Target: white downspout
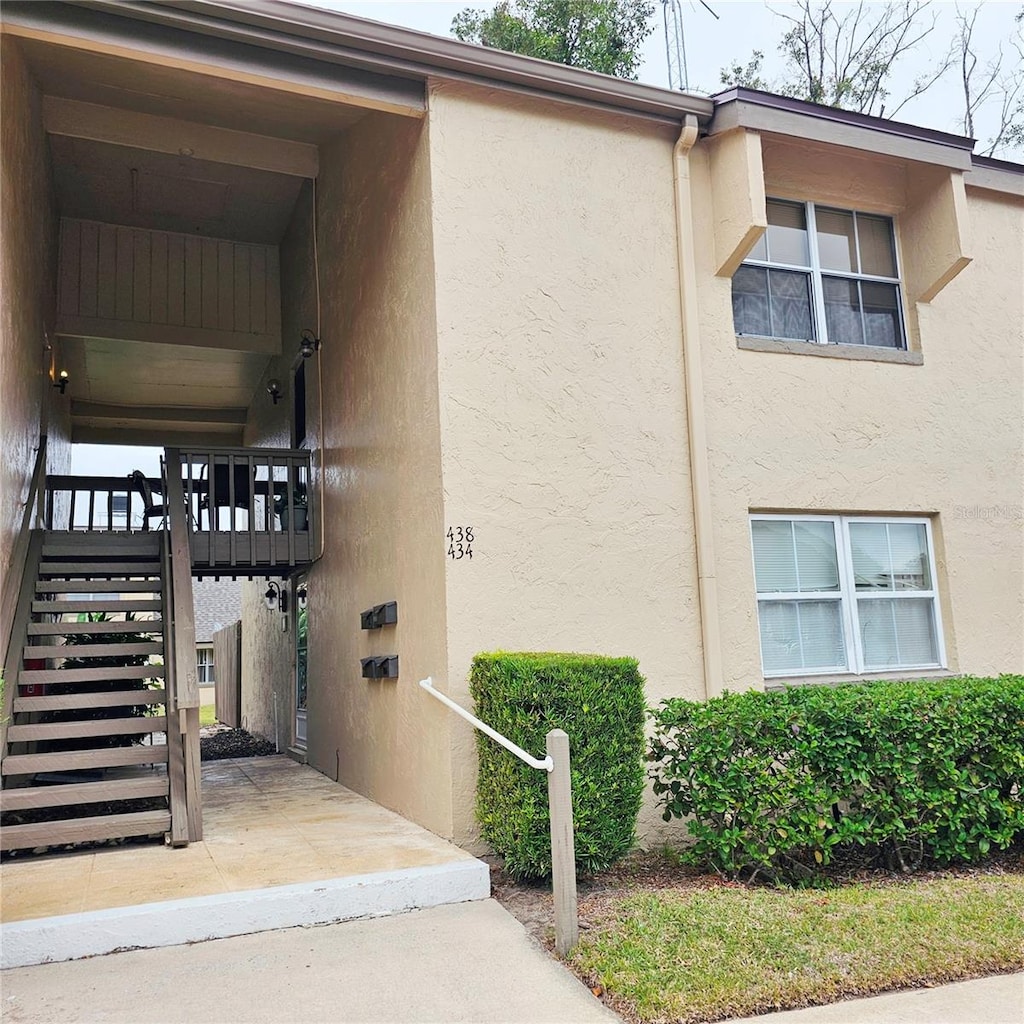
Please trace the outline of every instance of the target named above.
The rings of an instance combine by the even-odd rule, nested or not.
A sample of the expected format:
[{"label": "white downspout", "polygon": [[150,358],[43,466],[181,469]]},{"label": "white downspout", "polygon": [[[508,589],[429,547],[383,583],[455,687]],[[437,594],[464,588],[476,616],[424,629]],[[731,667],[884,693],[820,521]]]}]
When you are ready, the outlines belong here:
[{"label": "white downspout", "polygon": [[705,693],[708,698],[722,694],[723,682],[711,498],[701,354],[696,263],[693,239],[694,227],[689,156],[698,135],[698,123],[695,115],[687,115],[674,150],[673,171],[680,299],[683,333],[684,390],[686,403],[690,473],[698,580],[698,595],[702,642]]}]

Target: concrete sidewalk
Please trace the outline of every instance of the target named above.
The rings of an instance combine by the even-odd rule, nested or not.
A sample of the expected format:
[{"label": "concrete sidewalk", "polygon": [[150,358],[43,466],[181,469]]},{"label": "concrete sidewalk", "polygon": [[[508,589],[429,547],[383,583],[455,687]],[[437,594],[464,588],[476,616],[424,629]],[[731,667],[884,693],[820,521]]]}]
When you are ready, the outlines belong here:
[{"label": "concrete sidewalk", "polygon": [[491,899],[421,910],[397,916],[308,928],[295,928],[179,946],[124,952],[88,959],[7,970],[2,979],[2,1018],[5,1024],[213,1024],[255,1024],[259,1022],[318,1024],[466,1022],[485,1024],[613,1024],[618,1020],[588,990],[532,941],[520,924]]},{"label": "concrete sidewalk", "polygon": [[1020,1024],[1024,1019],[1024,973],[979,979],[931,988],[885,994],[873,997],[731,1021],[730,1024]]}]

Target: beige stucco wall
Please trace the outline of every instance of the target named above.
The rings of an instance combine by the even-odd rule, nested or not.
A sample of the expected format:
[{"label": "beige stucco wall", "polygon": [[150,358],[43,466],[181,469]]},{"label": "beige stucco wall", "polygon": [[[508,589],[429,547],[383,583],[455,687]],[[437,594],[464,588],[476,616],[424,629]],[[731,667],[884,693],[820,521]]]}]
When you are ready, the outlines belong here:
[{"label": "beige stucco wall", "polygon": [[[431,89],[428,125],[369,115],[322,155],[319,213],[324,348],[307,366],[311,441],[322,440],[327,549],[310,576],[309,760],[324,772],[456,841],[472,846],[475,761],[472,731],[416,690],[426,674],[467,707],[470,658],[486,649],[557,649],[637,656],[648,682],[648,700],[703,694],[676,252],[671,130],[467,86]],[[706,143],[698,143],[692,157],[699,306],[724,682],[731,689],[762,685],[748,523],[750,509],[933,514],[943,619],[950,669],[982,673],[1021,667],[1021,537],[1024,209],[1006,196],[968,191],[971,264],[928,304],[909,310],[911,342],[923,366],[739,350],[733,330],[729,278],[716,276],[715,216]],[[766,192],[895,214],[904,268],[914,266],[914,248],[899,223],[914,208],[916,171],[902,163],[774,141],[763,150]],[[285,355],[267,373],[287,382],[299,331],[315,320],[302,202],[281,253]],[[251,585],[246,619],[263,625],[245,636],[247,672],[263,675],[253,698],[265,720],[275,686],[291,688],[291,648]],[[248,443],[288,444],[288,407],[266,401],[260,385],[247,431]],[[361,680],[358,659],[373,653],[399,653],[403,673],[397,683]],[[397,630],[360,632],[359,611],[392,598],[400,604]],[[447,559],[446,529],[474,530],[473,559]],[[324,430],[316,411],[315,363],[324,369]],[[641,826],[650,839],[659,827],[648,799]]]},{"label": "beige stucco wall", "polygon": [[[39,93],[29,74],[16,42],[7,36],[0,36],[0,217],[0,448],[0,572],[8,572],[41,431],[48,431],[48,468],[51,473],[66,472],[69,459],[67,412],[72,393],[60,396],[48,386],[51,355],[47,350],[53,321],[57,218],[52,192],[49,154],[41,122]],[[0,623],[0,637],[6,637],[9,623]]]},{"label": "beige stucco wall", "polygon": [[[638,657],[651,703],[670,695],[703,696],[687,454],[671,160],[672,130],[477,89],[446,86],[431,91],[431,129],[445,526],[470,525],[475,530],[474,558],[446,562],[447,686],[468,707],[468,672],[473,654],[492,649],[574,651]],[[458,725],[453,740],[457,839],[471,841],[475,762],[470,729]],[[448,545],[440,532],[432,542],[442,553]]]},{"label": "beige stucco wall", "polygon": [[[732,689],[762,684],[748,519],[750,509],[934,515],[936,554],[949,668],[978,674],[1022,669],[1022,602],[1022,441],[1024,426],[1024,206],[1006,195],[973,192],[968,193],[972,262],[928,304],[910,310],[912,342],[924,358],[922,366],[738,350],[733,329],[729,278],[714,277],[713,214],[707,202],[695,203],[702,345],[725,684]],[[765,147],[766,193],[895,214],[898,237],[901,213],[914,201],[913,169],[892,161],[775,142]],[[692,157],[696,195],[710,194],[709,166],[702,147]],[[902,237],[901,256],[905,275],[912,269],[918,254]]]},{"label": "beige stucco wall", "polygon": [[[321,153],[318,208],[322,311],[323,431],[316,408],[316,378],[309,360],[310,437],[323,440],[323,471],[315,474],[325,496],[326,550],[309,575],[308,757],[313,765],[330,776],[446,837],[453,833],[448,714],[418,689],[416,681],[445,665],[444,566],[439,440],[428,130],[424,122],[371,113]],[[285,350],[296,352],[302,327],[314,327],[315,312],[301,227],[296,223],[282,251]],[[286,402],[274,413],[256,392],[256,420],[247,430],[249,443],[286,444]],[[371,633],[360,630],[360,611],[391,599],[399,603],[399,625]],[[375,654],[399,654],[401,675],[399,680],[362,680],[360,659]],[[249,666],[273,654],[279,638],[257,633],[245,641]],[[271,369],[284,383],[287,374]],[[253,614],[252,594],[245,607]]]}]

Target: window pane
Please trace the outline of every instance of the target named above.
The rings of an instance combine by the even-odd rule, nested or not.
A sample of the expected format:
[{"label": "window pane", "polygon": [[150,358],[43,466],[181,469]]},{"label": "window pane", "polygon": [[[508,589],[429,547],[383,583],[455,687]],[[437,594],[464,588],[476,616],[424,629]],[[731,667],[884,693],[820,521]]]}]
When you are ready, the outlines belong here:
[{"label": "window pane", "polygon": [[835,591],[839,589],[839,580],[834,525],[830,522],[794,521],[793,526],[797,558],[797,588],[800,592]]},{"label": "window pane", "polygon": [[759,594],[778,592],[796,592],[798,588],[795,555],[793,541],[793,523],[787,520],[753,520],[752,529],[756,589]]},{"label": "window pane", "polygon": [[812,670],[831,670],[845,668],[847,664],[840,611],[840,601],[759,602],[759,625],[764,672],[773,673]]},{"label": "window pane", "polygon": [[893,581],[895,590],[928,590],[932,588],[928,561],[926,528],[924,524],[914,523],[888,523],[889,542],[892,554]]},{"label": "window pane", "polygon": [[828,339],[831,344],[864,344],[858,288],[858,282],[845,279],[822,277],[823,285]]},{"label": "window pane", "polygon": [[859,240],[860,262],[861,273],[877,276],[896,278],[896,271],[892,224],[889,218],[875,216],[857,213],[857,235]]},{"label": "window pane", "polygon": [[849,528],[856,589],[860,591],[879,590],[931,590],[931,578],[927,547],[927,535],[924,523],[851,523]]},{"label": "window pane", "polygon": [[771,330],[768,295],[767,270],[744,265],[737,270],[732,279],[732,295],[734,319],[734,327],[737,334],[757,335],[771,337]]},{"label": "window pane", "polygon": [[811,311],[810,275],[797,272],[777,270],[769,270],[771,326],[771,337],[804,340],[814,340]]},{"label": "window pane", "polygon": [[869,669],[937,664],[938,652],[934,626],[932,599],[914,599],[858,600],[858,611],[865,666]]},{"label": "window pane", "polygon": [[801,266],[808,266],[809,262],[806,223],[806,212],[803,205],[769,200],[766,208],[768,224],[767,234],[768,258],[771,262]]},{"label": "window pane", "polygon": [[860,285],[863,302],[864,325],[866,333],[866,344],[894,348],[903,348],[903,343],[897,286],[893,285],[863,281]]},{"label": "window pane", "polygon": [[887,529],[885,523],[851,523],[849,528],[855,585],[857,591],[886,590],[893,590]]},{"label": "window pane", "polygon": [[838,271],[857,272],[858,268],[853,217],[852,213],[841,211],[817,208],[815,214],[820,265],[823,269]]},{"label": "window pane", "polygon": [[752,526],[756,587],[758,593],[838,591],[839,587],[838,567],[834,525],[830,522],[792,521],[787,520],[753,520]]},{"label": "window pane", "polygon": [[767,253],[766,234],[762,234],[752,248],[747,258],[762,261],[767,261],[768,257]]}]

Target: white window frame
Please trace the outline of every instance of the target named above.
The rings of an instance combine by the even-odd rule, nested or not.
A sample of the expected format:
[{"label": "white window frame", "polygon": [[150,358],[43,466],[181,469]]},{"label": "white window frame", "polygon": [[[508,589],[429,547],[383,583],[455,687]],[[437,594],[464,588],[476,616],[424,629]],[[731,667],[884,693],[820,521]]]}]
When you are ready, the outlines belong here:
[{"label": "white window frame", "polygon": [[[945,669],[947,665],[931,519],[927,517],[854,515],[850,516],[820,514],[750,513],[751,566],[754,570],[755,610],[758,627],[758,645],[764,678],[795,678],[807,676],[883,674]],[[760,601],[790,602],[831,600],[836,591],[758,592],[756,588],[756,565],[753,541],[753,522],[765,520],[796,522],[829,522],[833,524],[840,583],[838,594],[847,663],[845,667],[808,669],[795,672],[790,669],[771,671],[765,669],[760,633]],[[854,582],[850,525],[861,523],[892,524],[919,524],[925,527],[930,585],[930,590],[898,591],[857,591]],[[875,667],[865,665],[861,636],[858,601],[890,598],[931,599],[938,662]]]},{"label": "white window frame", "polygon": [[[211,685],[215,684],[215,675],[214,652],[212,647],[197,647],[196,655],[197,669],[197,681],[199,685]],[[208,656],[204,662],[203,655]],[[203,678],[207,676],[210,678]]]},{"label": "white window frame", "polygon": [[[892,351],[908,351],[908,340],[902,271],[895,219],[890,215],[844,208],[824,203],[788,199],[770,195],[766,201],[804,207],[808,253],[808,266],[747,257],[741,264],[770,270],[774,269],[801,273],[810,277],[811,295],[810,319],[815,337],[806,339],[786,338],[736,332],[738,337],[768,337],[774,340],[805,341],[812,344],[851,344],[840,342],[831,342],[828,337],[823,280],[825,276],[868,282],[895,285],[902,344],[896,347],[872,345],[866,343],[853,343],[851,347],[872,349],[881,348]],[[857,214],[888,219],[891,228],[894,264],[897,276],[893,278],[852,272],[825,270],[821,267],[817,239],[816,210],[819,205],[823,209],[852,214],[859,262],[860,256],[859,230],[857,224]],[[863,327],[863,310],[861,314]]]}]

